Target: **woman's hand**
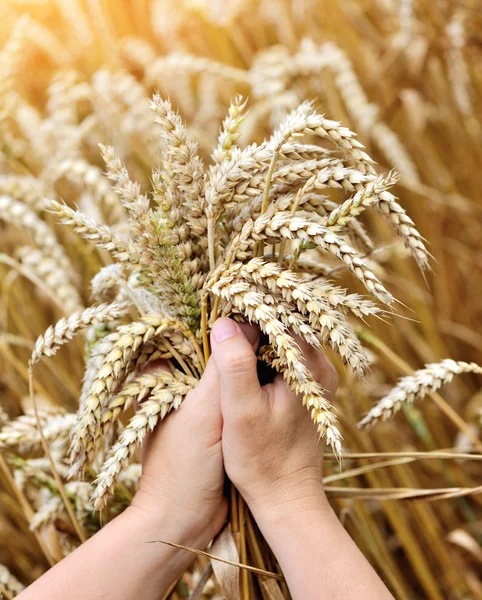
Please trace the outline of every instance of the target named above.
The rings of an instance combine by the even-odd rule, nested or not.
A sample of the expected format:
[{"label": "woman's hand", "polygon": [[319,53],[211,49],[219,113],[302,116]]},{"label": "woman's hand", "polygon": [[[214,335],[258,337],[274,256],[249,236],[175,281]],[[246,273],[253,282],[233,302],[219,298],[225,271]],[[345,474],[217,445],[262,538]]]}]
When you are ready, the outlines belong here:
[{"label": "woman's hand", "polygon": [[[255,344],[251,344],[252,338],[258,338],[259,333],[253,326],[249,332],[247,325],[239,325],[229,319],[220,319],[214,325],[211,340],[221,391],[221,409],[223,420],[222,440],[225,468],[229,477],[242,494],[257,519],[261,513],[287,509],[287,504],[294,510],[308,510],[313,503],[317,505],[324,496],[322,488],[323,444],[306,408],[279,374],[271,385],[260,386],[256,370]],[[323,354],[297,338],[309,369],[326,391],[328,400],[332,401],[337,387],[338,379],[335,369]],[[249,333],[250,341],[244,333]]]},{"label": "woman's hand", "polygon": [[[150,515],[155,520],[165,518],[165,506],[169,507],[169,519],[171,527],[175,526],[180,534],[173,541],[203,548],[218,533],[227,515],[227,502],[223,494],[224,473],[221,440],[222,422],[217,374],[214,364],[211,359],[199,383],[187,396],[177,411],[170,414],[145,441],[143,448],[143,470],[138,489],[131,506]],[[150,373],[165,366],[160,364],[148,366]]]},{"label": "woman's hand", "polygon": [[[217,373],[214,362],[210,361],[201,380],[176,411],[169,415],[145,441],[143,448],[143,472],[132,504],[91,538],[22,593],[22,599],[77,600],[88,598],[149,600],[162,597],[171,584],[180,576],[194,559],[195,554],[163,544],[145,543],[159,540],[203,549],[220,530],[226,518],[227,502],[223,495],[224,475],[221,441],[222,421]],[[149,370],[164,367],[159,365],[149,365]]]},{"label": "woman's hand", "polygon": [[[220,403],[223,420],[222,441],[225,468],[230,478],[242,494],[264,536],[277,558],[289,587],[293,600],[319,600],[323,598],[334,600],[394,600],[387,589],[342,526],[328,504],[322,485],[323,445],[306,409],[279,375],[272,384],[261,387],[257,378],[255,352],[257,333],[228,319],[221,319],[214,324],[212,335],[212,349],[220,384]],[[335,370],[324,355],[297,339],[310,370],[326,391],[328,400],[333,400],[338,381]]]}]

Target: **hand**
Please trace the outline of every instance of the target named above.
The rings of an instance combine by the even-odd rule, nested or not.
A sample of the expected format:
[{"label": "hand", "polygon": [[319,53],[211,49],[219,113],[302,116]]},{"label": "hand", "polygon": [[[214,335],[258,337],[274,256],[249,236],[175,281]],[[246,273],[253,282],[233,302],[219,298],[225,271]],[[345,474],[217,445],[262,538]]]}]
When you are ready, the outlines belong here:
[{"label": "hand", "polygon": [[[128,598],[143,600],[161,597],[194,559],[194,554],[162,544],[151,544],[145,542],[160,540],[202,549],[212,540],[224,523],[227,512],[227,502],[223,495],[224,477],[221,442],[222,422],[217,375],[214,362],[210,361],[202,378],[194,390],[190,392],[177,411],[173,412],[145,441],[143,448],[143,471],[137,492],[130,506],[21,594],[22,598],[34,600],[45,599],[53,600],[95,598],[113,599]],[[149,371],[167,366],[150,364]]]},{"label": "hand", "polygon": [[[304,511],[314,507],[319,508],[320,499],[324,497],[322,486],[323,444],[306,408],[279,374],[272,383],[261,387],[257,375],[255,349],[259,333],[256,329],[245,325],[240,326],[230,319],[220,319],[215,323],[211,337],[211,345],[220,383],[221,409],[223,419],[222,442],[225,469],[229,477],[241,493],[258,521],[261,513],[290,510]],[[337,387],[338,379],[335,369],[323,354],[301,340],[297,339],[309,368],[317,380],[327,392],[328,400],[332,400]],[[250,336],[252,345],[243,332]]]},{"label": "hand", "polygon": [[[187,396],[177,411],[170,414],[145,441],[143,448],[143,471],[132,507],[148,513],[155,519],[168,517],[174,539],[165,540],[201,548],[207,545],[218,532],[225,520],[227,512],[227,502],[223,494],[224,474],[221,440],[222,422],[219,400],[219,387],[215,365],[211,359],[199,383]],[[161,365],[149,365],[151,372]],[[154,522],[153,531],[158,525]]]}]

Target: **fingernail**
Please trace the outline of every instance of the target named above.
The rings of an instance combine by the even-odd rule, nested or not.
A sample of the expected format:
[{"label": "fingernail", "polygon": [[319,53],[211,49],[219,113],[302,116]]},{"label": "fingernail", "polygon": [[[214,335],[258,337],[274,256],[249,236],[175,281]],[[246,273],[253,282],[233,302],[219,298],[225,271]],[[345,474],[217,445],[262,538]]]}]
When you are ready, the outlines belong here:
[{"label": "fingernail", "polygon": [[253,347],[256,341],[257,342],[260,336],[259,329],[254,325],[247,323],[238,323],[238,325],[244,335],[248,340]]},{"label": "fingernail", "polygon": [[219,343],[239,333],[239,329],[237,325],[233,320],[226,318],[221,318],[216,321],[213,326],[212,330],[212,334],[216,343]]}]

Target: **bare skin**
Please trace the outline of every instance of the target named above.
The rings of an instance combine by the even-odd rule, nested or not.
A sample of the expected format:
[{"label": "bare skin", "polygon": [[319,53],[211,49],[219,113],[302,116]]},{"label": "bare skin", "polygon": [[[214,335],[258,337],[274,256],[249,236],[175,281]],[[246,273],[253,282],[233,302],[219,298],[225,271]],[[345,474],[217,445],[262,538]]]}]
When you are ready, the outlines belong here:
[{"label": "bare skin", "polygon": [[[131,506],[78,549],[48,572],[18,596],[22,600],[50,598],[54,600],[90,598],[151,600],[162,596],[193,560],[192,554],[159,544],[145,544],[148,540],[159,539],[203,549],[221,528],[227,515],[227,503],[223,493],[225,472],[243,495],[266,539],[280,562],[294,600],[328,599],[333,600],[391,600],[391,595],[343,528],[330,508],[322,487],[323,449],[308,413],[280,376],[273,383],[261,388],[257,377],[255,351],[260,333],[256,328],[220,318],[214,326],[211,339],[213,353],[203,377],[178,410],[153,432],[143,449],[143,471],[138,490]],[[336,372],[325,356],[300,341],[308,366],[333,399],[338,381]]]}]

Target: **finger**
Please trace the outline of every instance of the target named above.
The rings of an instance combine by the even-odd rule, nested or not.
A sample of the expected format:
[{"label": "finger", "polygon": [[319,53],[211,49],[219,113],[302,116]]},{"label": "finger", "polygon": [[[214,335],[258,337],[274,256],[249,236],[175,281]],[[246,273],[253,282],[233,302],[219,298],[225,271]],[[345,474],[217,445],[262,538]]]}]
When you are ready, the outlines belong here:
[{"label": "finger", "polygon": [[260,340],[260,331],[258,327],[252,324],[244,322],[240,322],[238,325],[244,335],[248,340],[251,344],[255,352],[257,350]]},{"label": "finger", "polygon": [[158,371],[163,371],[170,372],[171,370],[166,360],[162,359],[158,359],[149,362],[145,364],[144,368],[142,369],[142,373],[145,374],[155,373]]},{"label": "finger", "polygon": [[257,401],[262,393],[257,374],[257,359],[251,342],[255,342],[256,331],[252,329],[247,330],[247,334],[251,335],[251,341],[245,336],[240,326],[234,320],[224,318],[216,321],[213,327],[211,335],[212,354],[215,362],[219,377],[222,403],[226,402],[235,404],[241,401],[251,404]]},{"label": "finger", "polygon": [[324,389],[328,400],[332,401],[334,394],[338,385],[338,375],[336,369],[329,360],[324,352],[316,348],[297,336],[294,337],[299,346],[304,358],[306,365],[312,374],[314,378]]},{"label": "finger", "polygon": [[[184,405],[194,408],[192,409],[199,413],[198,417],[204,420],[209,418],[210,411],[219,407],[219,400],[220,394],[218,376],[214,361],[211,357],[206,366],[204,373],[194,389],[187,395]],[[198,409],[202,404],[202,410]]]}]

